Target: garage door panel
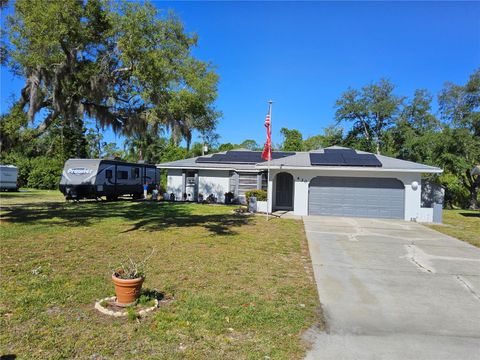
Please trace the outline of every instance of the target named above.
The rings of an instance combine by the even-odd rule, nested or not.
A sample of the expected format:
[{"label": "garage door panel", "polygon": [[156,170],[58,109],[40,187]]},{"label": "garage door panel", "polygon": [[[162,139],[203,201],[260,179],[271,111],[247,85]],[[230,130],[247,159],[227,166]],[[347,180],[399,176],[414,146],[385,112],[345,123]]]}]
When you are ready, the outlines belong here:
[{"label": "garage door panel", "polygon": [[388,218],[404,219],[404,186],[399,180],[387,178],[358,178],[336,177],[319,177],[312,179],[310,184],[309,199],[309,214],[314,215],[352,216],[359,217]]}]

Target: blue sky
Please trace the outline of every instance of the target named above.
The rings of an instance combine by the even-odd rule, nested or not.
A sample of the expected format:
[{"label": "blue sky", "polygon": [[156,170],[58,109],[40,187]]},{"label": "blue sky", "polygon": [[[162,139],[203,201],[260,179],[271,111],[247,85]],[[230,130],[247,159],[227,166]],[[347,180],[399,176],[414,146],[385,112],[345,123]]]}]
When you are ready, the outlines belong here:
[{"label": "blue sky", "polygon": [[[216,105],[223,114],[218,129],[222,142],[238,143],[248,138],[263,144],[264,140],[264,121],[268,99],[273,99],[273,143],[281,143],[280,127],[297,128],[305,137],[321,133],[323,128],[334,123],[334,103],[348,87],[360,87],[383,78],[390,79],[396,86],[397,95],[411,96],[416,88],[425,88],[436,96],[446,80],[463,84],[474,70],[480,66],[480,3],[473,2],[235,2],[153,2],[158,8],[174,10],[184,22],[187,30],[199,34],[199,45],[193,53],[198,57],[212,62],[220,76],[219,95]],[[22,81],[14,78],[2,67],[1,81],[2,87],[1,111],[5,112],[10,93],[18,94]],[[114,135],[109,132],[107,138],[114,141]]]}]

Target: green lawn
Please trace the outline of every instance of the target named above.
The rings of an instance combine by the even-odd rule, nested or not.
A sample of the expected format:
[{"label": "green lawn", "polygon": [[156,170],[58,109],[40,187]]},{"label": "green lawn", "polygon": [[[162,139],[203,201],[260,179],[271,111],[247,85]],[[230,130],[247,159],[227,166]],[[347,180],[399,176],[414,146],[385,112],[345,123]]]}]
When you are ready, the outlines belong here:
[{"label": "green lawn", "polygon": [[[2,215],[0,226],[1,245],[0,280],[0,355],[13,354],[19,358],[154,359],[265,359],[297,359],[303,357],[306,345],[301,340],[302,331],[314,325],[322,327],[322,320],[302,223],[294,220],[274,219],[267,223],[264,217],[233,215],[233,207],[206,205],[120,201],[111,203],[97,202],[65,203],[58,192],[29,191],[1,194]],[[93,307],[96,300],[113,294],[113,286],[110,281],[110,268],[125,256],[142,257],[150,252],[153,247],[157,249],[143,288],[155,289],[176,299],[138,322],[112,318],[97,312]]]},{"label": "green lawn", "polygon": [[438,231],[454,237],[467,242],[475,246],[480,247],[480,211],[462,210],[444,210],[443,215],[443,225],[430,225],[428,226]]}]

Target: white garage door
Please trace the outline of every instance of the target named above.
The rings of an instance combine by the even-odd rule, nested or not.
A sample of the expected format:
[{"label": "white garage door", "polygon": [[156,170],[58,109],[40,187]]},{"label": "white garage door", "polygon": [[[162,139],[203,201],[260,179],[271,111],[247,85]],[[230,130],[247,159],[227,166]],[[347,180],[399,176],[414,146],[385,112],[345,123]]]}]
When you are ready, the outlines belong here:
[{"label": "white garage door", "polygon": [[316,215],[348,216],[355,217],[386,218],[391,218],[404,219],[404,203],[405,191],[403,183],[397,179],[389,178],[365,178],[333,177],[316,177],[310,182],[309,195],[309,215]]}]

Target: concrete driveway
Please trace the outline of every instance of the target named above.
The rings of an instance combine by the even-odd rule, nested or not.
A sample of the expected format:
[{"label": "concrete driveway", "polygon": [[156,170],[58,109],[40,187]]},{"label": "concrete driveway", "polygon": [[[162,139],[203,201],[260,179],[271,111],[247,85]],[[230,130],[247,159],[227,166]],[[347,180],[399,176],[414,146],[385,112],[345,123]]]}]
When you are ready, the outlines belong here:
[{"label": "concrete driveway", "polygon": [[307,359],[480,359],[480,249],[429,229],[419,224],[392,220],[385,220],[310,216],[304,220],[316,281],[327,324],[327,331],[323,333],[310,333],[310,338],[313,342],[312,350],[307,354]]}]

